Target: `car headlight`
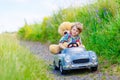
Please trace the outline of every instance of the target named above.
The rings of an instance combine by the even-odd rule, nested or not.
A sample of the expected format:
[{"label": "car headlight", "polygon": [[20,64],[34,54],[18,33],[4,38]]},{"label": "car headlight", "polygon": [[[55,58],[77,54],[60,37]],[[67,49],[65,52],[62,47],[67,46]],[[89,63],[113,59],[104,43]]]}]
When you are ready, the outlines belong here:
[{"label": "car headlight", "polygon": [[96,60],[97,58],[96,54],[92,52],[91,51],[90,55],[92,59],[92,60]]},{"label": "car headlight", "polygon": [[96,55],[91,55],[91,58],[94,60],[97,58]]},{"label": "car headlight", "polygon": [[67,62],[71,62],[71,59],[69,55],[68,55],[66,56],[65,57],[65,61]]}]

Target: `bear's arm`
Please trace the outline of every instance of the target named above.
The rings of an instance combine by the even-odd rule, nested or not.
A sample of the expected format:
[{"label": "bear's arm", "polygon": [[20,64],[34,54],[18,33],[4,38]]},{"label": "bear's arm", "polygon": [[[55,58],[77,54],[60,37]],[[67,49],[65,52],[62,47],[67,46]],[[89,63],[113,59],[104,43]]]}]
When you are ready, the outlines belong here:
[{"label": "bear's arm", "polygon": [[63,43],[68,41],[69,34],[65,34],[60,40],[59,43]]},{"label": "bear's arm", "polygon": [[60,48],[63,49],[67,48],[68,43],[66,42],[68,42],[69,34],[66,34],[60,39],[59,44]]}]

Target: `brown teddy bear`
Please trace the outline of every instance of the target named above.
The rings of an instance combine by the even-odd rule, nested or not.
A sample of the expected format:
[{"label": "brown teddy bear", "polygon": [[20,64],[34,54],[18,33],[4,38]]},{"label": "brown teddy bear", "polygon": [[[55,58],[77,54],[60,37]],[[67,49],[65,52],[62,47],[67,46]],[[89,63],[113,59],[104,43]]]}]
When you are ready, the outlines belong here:
[{"label": "brown teddy bear", "polygon": [[[70,32],[72,26],[78,22],[73,23],[67,22],[63,22],[63,24],[62,22],[58,28],[58,33],[62,36],[66,35],[65,34]],[[61,45],[57,44],[53,44],[49,46],[49,49],[52,54],[56,54],[60,52],[62,49],[60,47]],[[68,43],[66,42],[65,42],[63,43],[62,43],[62,47],[63,45],[66,49],[68,47]],[[82,31],[82,26],[81,29]]]},{"label": "brown teddy bear", "polygon": [[[67,22],[63,22],[63,24],[62,22],[58,28],[58,33],[62,36],[64,36],[64,34],[70,31],[71,27],[74,23]],[[49,49],[52,54],[56,54],[60,52],[61,48],[60,49],[59,44],[51,44],[49,47]],[[64,42],[63,46],[67,47],[68,43],[67,45],[67,42]]]}]

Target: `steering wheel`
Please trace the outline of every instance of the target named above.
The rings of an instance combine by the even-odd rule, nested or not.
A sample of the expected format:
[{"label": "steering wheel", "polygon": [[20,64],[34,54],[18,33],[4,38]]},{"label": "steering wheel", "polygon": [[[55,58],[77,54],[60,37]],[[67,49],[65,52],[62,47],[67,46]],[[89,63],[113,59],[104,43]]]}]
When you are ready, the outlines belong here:
[{"label": "steering wheel", "polygon": [[76,43],[70,43],[69,45],[68,43],[68,48],[74,47],[78,47],[78,44]]}]

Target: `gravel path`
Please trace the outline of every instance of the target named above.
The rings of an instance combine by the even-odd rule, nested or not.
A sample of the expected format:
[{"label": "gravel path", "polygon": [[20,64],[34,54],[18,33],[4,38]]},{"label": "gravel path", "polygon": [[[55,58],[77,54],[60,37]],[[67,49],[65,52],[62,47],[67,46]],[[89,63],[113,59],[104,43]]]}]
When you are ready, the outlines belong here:
[{"label": "gravel path", "polygon": [[47,65],[49,62],[49,65],[51,68],[49,72],[49,73],[54,75],[55,80],[120,80],[120,75],[119,77],[114,75],[110,76],[112,75],[105,74],[101,72],[97,71],[97,72],[92,73],[88,70],[84,69],[82,70],[78,70],[70,71],[69,74],[65,75],[61,75],[59,71],[54,70],[52,64],[53,59],[53,55],[49,52],[48,47],[48,45],[44,45],[38,42],[21,41],[20,40],[20,45],[25,46],[27,48],[33,53],[37,55],[41,58],[46,61]]}]

